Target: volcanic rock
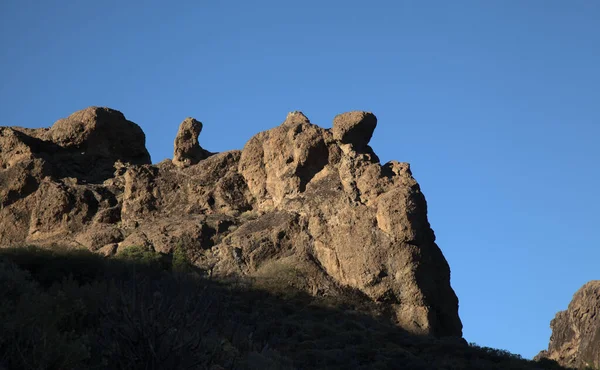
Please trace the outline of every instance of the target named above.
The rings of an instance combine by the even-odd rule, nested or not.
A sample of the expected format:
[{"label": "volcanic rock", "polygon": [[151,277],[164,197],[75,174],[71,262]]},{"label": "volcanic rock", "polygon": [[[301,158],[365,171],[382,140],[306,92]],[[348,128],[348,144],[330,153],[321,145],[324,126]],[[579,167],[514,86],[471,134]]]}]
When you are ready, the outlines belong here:
[{"label": "volcanic rock", "polygon": [[60,178],[72,177],[84,182],[99,183],[112,176],[115,162],[119,161],[131,164],[150,164],[150,156],[145,147],[145,135],[139,126],[125,118],[121,112],[107,108],[91,107],[74,113],[68,117],[57,121],[51,128],[31,129],[16,127],[1,127],[0,132],[0,171],[20,166],[28,168],[27,172],[35,178],[28,181],[21,181],[22,185],[12,190],[17,193],[35,188],[41,177],[49,175]]},{"label": "volcanic rock", "polygon": [[335,139],[341,141],[342,143],[353,144],[357,149],[361,149],[369,143],[377,124],[377,119],[371,112],[353,111],[351,112],[343,113],[336,116],[333,122],[333,134]]},{"label": "volcanic rock", "polygon": [[192,118],[187,118],[180,124],[174,145],[174,152],[173,163],[180,167],[186,167],[195,164],[211,155],[199,145],[198,138],[203,126],[202,123]]},{"label": "volcanic rock", "polygon": [[[107,108],[91,107],[74,113],[67,118],[58,120],[51,128],[39,137],[58,145],[53,162],[60,166],[63,176],[68,176],[85,178],[89,181],[95,181],[111,176],[114,170],[113,165],[117,160],[133,164],[151,164],[150,156],[145,147],[145,135],[139,126],[132,122],[127,120],[121,112]],[[75,170],[74,174],[69,172]]]},{"label": "volcanic rock", "polygon": [[0,212],[0,246],[59,243],[71,247],[84,247],[110,256],[122,248],[133,245],[145,246],[162,253],[171,253],[177,245],[185,247],[190,258],[197,267],[216,276],[240,275],[294,285],[316,295],[332,295],[344,289],[353,289],[390,309],[399,325],[411,333],[440,336],[462,336],[462,325],[458,315],[458,300],[450,285],[450,270],[428,221],[426,200],[407,163],[392,161],[383,165],[368,145],[377,122],[373,113],[351,112],[336,116],[331,130],[315,125],[301,112],[291,112],[280,126],[253,136],[241,150],[213,154],[201,148],[197,141],[202,125],[194,119],[186,119],[181,125],[175,141],[175,158],[151,166],[141,130],[119,112],[104,108],[88,108],[56,123],[51,129],[0,128],[0,193],[3,197]]},{"label": "volcanic rock", "polygon": [[600,368],[600,280],[595,280],[587,283],[575,293],[569,305],[567,310],[558,312],[550,324],[552,332],[548,348],[537,355],[535,359],[548,358],[554,360],[563,366],[577,368]]}]

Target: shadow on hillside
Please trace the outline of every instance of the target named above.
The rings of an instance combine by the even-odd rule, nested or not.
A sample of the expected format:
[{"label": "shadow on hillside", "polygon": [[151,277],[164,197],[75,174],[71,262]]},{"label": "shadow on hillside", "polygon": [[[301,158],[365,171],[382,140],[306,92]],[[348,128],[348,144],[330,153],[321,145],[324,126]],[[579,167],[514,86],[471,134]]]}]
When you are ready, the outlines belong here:
[{"label": "shadow on hillside", "polygon": [[539,363],[528,361],[504,351],[468,345],[462,340],[454,338],[439,339],[410,335],[376,314],[373,304],[350,294],[346,297],[315,297],[283,287],[270,291],[258,289],[249,281],[238,280],[220,281],[206,279],[192,269],[173,264],[175,259],[162,256],[138,255],[134,258],[103,258],[86,251],[53,251],[27,247],[0,250],[0,333],[0,369],[70,369],[562,369],[553,362]]}]

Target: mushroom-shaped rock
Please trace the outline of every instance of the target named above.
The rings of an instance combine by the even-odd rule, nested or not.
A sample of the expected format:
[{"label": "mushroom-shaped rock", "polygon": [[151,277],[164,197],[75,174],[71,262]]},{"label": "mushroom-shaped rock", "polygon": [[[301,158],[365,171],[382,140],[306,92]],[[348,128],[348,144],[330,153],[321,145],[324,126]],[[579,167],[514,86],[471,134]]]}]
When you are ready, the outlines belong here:
[{"label": "mushroom-shaped rock", "polygon": [[372,113],[360,111],[352,111],[337,115],[334,119],[332,132],[335,139],[345,144],[353,144],[356,149],[362,149],[369,143],[377,124],[377,119]]},{"label": "mushroom-shaped rock", "polygon": [[180,125],[174,144],[174,154],[173,163],[180,167],[187,167],[196,163],[208,157],[211,154],[199,145],[198,138],[202,130],[202,123],[193,118],[189,117],[184,120]]},{"label": "mushroom-shaped rock", "polygon": [[87,155],[115,159],[135,164],[151,164],[150,156],[145,146],[145,136],[141,128],[136,124],[127,120],[121,112],[108,108],[90,107],[83,110],[75,112],[68,117],[57,121],[47,133],[48,138],[53,142],[63,148],[76,150]]}]

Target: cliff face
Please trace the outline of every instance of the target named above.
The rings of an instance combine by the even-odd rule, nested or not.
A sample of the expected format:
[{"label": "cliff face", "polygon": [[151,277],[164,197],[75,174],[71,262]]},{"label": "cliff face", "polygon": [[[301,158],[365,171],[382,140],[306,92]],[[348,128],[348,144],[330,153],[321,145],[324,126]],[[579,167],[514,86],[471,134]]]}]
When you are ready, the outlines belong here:
[{"label": "cliff face", "polygon": [[600,369],[600,280],[595,280],[587,283],[576,292],[566,311],[559,312],[551,322],[552,333],[548,349],[539,353],[536,358],[549,358],[555,360],[563,366],[579,368],[591,367]]},{"label": "cliff face", "polygon": [[174,159],[151,165],[142,130],[116,110],[91,107],[58,121],[49,129],[0,128],[0,246],[30,244],[49,245],[54,243],[85,248],[109,255],[126,246],[141,245],[168,254],[178,245],[184,245],[189,256],[197,266],[217,276],[240,275],[283,280],[293,271],[294,283],[314,294],[334,294],[341,285],[356,288],[372,299],[392,307],[399,325],[413,333],[441,336],[462,336],[462,325],[458,316],[458,300],[450,285],[450,269],[436,242],[428,221],[426,201],[407,164],[394,161],[382,165],[368,144],[377,123],[375,116],[365,112],[348,112],[335,117],[332,130],[313,125],[302,113],[292,112],[280,126],[253,136],[243,149],[215,154],[201,148],[198,139],[203,124],[190,118],[183,121],[175,140]]}]

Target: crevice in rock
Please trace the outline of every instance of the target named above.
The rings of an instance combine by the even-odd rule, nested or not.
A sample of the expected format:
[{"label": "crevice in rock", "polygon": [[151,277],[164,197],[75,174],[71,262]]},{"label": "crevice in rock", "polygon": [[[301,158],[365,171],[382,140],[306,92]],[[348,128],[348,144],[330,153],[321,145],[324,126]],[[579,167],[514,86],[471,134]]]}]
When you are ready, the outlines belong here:
[{"label": "crevice in rock", "polygon": [[298,167],[295,174],[300,179],[299,188],[299,192],[305,192],[307,184],[311,181],[314,176],[318,173],[328,164],[329,156],[328,148],[324,141],[321,141],[316,148],[314,148],[309,151],[308,156],[304,165]]}]

